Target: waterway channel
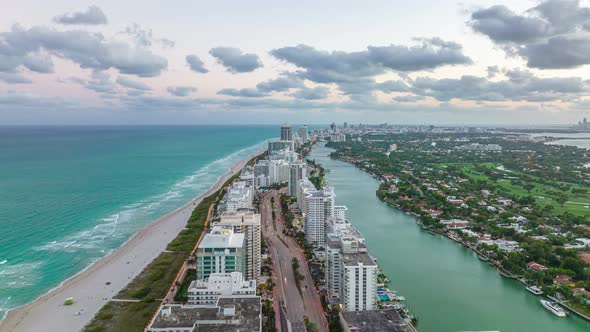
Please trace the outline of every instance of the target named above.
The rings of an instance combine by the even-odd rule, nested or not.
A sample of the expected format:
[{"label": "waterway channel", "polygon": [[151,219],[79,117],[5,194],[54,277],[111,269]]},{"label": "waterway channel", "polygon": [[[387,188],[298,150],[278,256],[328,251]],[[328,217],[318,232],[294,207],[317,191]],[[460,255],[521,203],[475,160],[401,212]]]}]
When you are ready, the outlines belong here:
[{"label": "waterway channel", "polygon": [[566,318],[559,318],[543,308],[539,302],[540,298],[526,291],[523,285],[516,281],[501,277],[494,267],[482,261],[470,250],[440,235],[433,235],[420,229],[414,218],[380,201],[374,194],[380,183],[367,173],[347,163],[329,158],[330,149],[318,143],[313,149],[309,158],[314,159],[327,169],[326,180],[335,188],[337,205],[346,205],[349,209],[349,219],[365,237],[370,253],[376,257],[381,268],[391,281],[390,288],[396,290],[407,299],[407,305],[419,320],[418,331],[425,332],[488,331],[513,332],[590,332],[590,323],[571,314]]}]

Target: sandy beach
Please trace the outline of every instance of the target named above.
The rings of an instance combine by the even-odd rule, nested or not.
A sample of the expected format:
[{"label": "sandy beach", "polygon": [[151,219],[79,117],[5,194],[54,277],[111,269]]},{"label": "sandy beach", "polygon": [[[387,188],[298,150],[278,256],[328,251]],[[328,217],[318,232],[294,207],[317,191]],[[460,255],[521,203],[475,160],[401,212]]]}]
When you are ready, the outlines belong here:
[{"label": "sandy beach", "polygon": [[[238,162],[222,176],[215,183],[208,191],[200,195],[181,207],[155,221],[138,232],[123,245],[107,256],[99,260],[80,273],[67,280],[60,286],[52,290],[31,303],[9,311],[5,320],[0,321],[0,331],[60,331],[64,332],[79,331],[89,322],[100,309],[105,304],[141,272],[151,261],[157,257],[185,226],[188,219],[194,207],[201,202],[203,198],[218,190],[230,177],[242,169],[245,165],[257,153]],[[64,301],[71,297],[76,302],[70,306],[65,306]]]}]

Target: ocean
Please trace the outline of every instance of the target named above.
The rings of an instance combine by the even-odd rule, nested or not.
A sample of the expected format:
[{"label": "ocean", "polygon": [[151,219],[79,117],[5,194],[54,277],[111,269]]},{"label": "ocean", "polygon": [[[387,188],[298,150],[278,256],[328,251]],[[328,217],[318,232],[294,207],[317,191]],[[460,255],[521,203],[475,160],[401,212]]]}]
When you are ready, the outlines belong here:
[{"label": "ocean", "polygon": [[151,222],[179,207],[207,189],[236,162],[260,150],[268,139],[278,136],[277,126],[36,126],[16,126],[12,127],[0,127],[0,319],[10,309],[32,301],[120,246],[136,232]]}]

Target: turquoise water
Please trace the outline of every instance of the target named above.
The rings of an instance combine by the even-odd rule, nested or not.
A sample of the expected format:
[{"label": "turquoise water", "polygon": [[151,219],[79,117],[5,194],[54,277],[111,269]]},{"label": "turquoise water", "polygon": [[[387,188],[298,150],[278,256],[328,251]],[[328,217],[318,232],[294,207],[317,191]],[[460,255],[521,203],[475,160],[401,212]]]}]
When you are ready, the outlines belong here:
[{"label": "turquoise water", "polygon": [[147,224],[182,205],[198,194],[205,191],[237,161],[259,150],[267,139],[277,136],[278,130],[273,126],[163,126],[141,127],[0,127],[0,319],[8,309],[30,302],[122,244],[134,233]]},{"label": "turquoise water", "polygon": [[572,315],[566,318],[559,318],[542,307],[537,296],[532,295],[518,282],[501,277],[494,267],[478,259],[474,252],[440,235],[432,235],[418,227],[415,219],[380,201],[374,194],[380,183],[366,173],[351,165],[328,157],[331,150],[317,145],[312,151],[310,158],[316,160],[327,169],[326,180],[335,187],[336,203],[348,206],[350,220],[364,236],[370,253],[376,257],[381,268],[391,281],[390,287],[405,297],[409,307],[419,320],[419,332],[493,331],[510,332],[575,332],[590,331],[590,323]]}]

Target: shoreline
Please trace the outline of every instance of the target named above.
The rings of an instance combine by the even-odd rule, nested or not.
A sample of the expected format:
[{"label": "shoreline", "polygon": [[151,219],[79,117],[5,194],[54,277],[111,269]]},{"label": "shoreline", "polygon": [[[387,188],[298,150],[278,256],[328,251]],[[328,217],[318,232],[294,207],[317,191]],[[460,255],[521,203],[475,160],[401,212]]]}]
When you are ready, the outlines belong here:
[{"label": "shoreline", "polygon": [[[96,261],[31,302],[8,311],[4,320],[0,320],[0,331],[35,331],[40,330],[79,331],[90,322],[101,308],[122,289],[128,285],[148,264],[160,254],[185,226],[195,206],[201,202],[204,198],[218,190],[232,176],[241,170],[251,159],[265,150],[261,149],[237,162],[222,175],[218,177],[215,183],[206,191],[198,195],[180,207],[147,225],[131,236],[127,241],[104,257]],[[75,304],[68,306],[64,306],[64,301],[72,296]]]}]

